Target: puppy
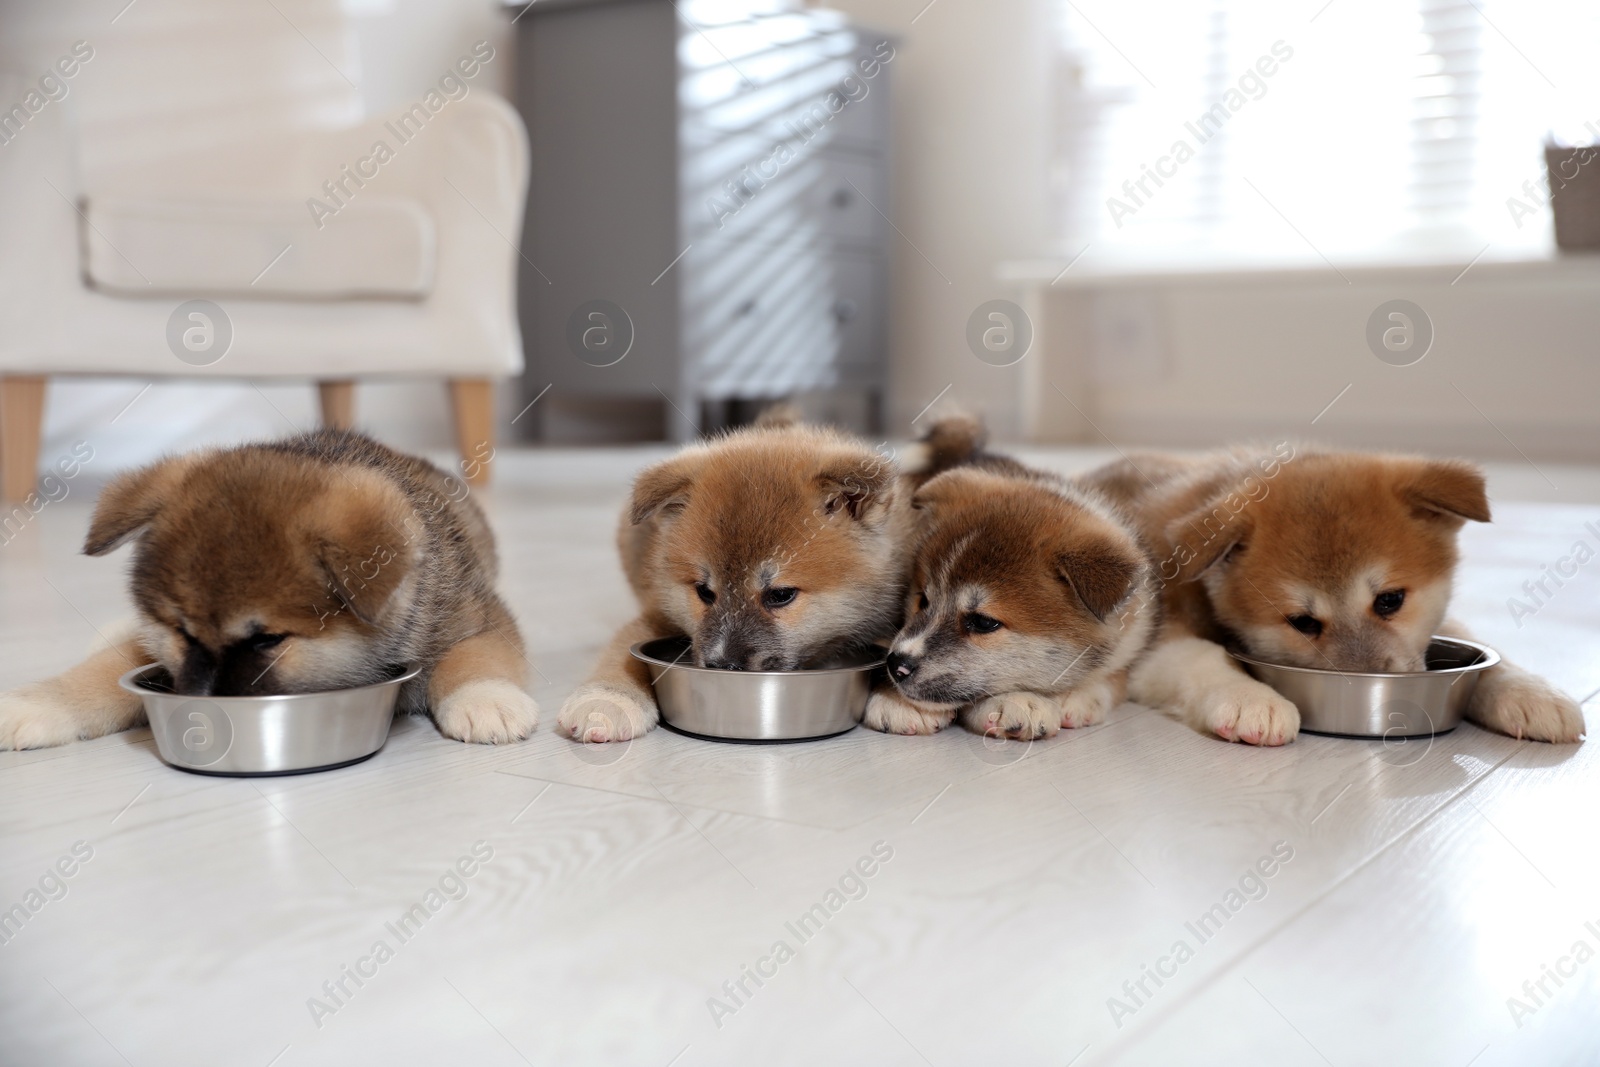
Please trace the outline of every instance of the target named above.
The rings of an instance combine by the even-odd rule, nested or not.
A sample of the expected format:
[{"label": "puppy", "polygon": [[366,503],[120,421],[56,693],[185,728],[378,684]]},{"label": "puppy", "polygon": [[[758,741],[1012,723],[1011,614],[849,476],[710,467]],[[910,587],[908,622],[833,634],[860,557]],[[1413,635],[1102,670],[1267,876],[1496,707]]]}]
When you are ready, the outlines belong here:
[{"label": "puppy", "polygon": [[588,680],[567,699],[558,716],[558,730],[581,741],[600,742],[635,738],[657,725],[658,713],[646,671],[628,652],[635,642],[668,636],[690,636],[693,665],[736,670],[793,670],[850,647],[888,641],[898,626],[906,573],[909,508],[896,463],[858,440],[826,429],[798,425],[781,416],[686,450],[638,475],[620,523],[617,544],[642,614],[617,634]]},{"label": "puppy", "polygon": [[904,626],[893,641],[887,664],[892,687],[875,692],[868,703],[864,724],[889,733],[926,734],[944,728],[959,711],[965,726],[976,732],[1030,740],[1099,721],[1123,698],[1127,669],[1147,643],[1155,621],[1153,570],[1134,530],[1106,500],[1061,478],[1031,470],[1008,458],[979,453],[966,457],[947,453],[943,462],[954,467],[929,480],[912,498],[919,526]]},{"label": "puppy", "polygon": [[[1417,671],[1433,634],[1463,633],[1445,618],[1458,557],[1457,534],[1465,522],[1491,520],[1483,473],[1466,462],[1388,455],[1300,451],[1285,443],[1272,450],[1238,450],[1190,459],[1159,455],[1129,457],[1084,479],[1127,506],[1155,554],[1165,616],[1159,642],[1130,676],[1130,696],[1141,703],[1169,709],[1197,729],[1249,744],[1279,745],[1294,740],[1301,720],[1294,704],[1247,674],[1223,649],[1229,644],[1261,660],[1293,666],[1364,672]],[[1481,726],[1519,738],[1570,743],[1581,738],[1585,724],[1576,702],[1533,675],[1502,660],[1478,684],[1466,716]]]},{"label": "puppy", "polygon": [[491,531],[463,484],[421,460],[403,455],[357,433],[326,430],[286,440],[179,456],[118,477],[102,492],[83,549],[97,557],[133,540],[131,590],[138,617],[138,631],[59,676],[0,696],[0,749],[43,747],[123,730],[145,722],[141,702],[118,686],[119,674],[153,660],[163,665],[180,694],[227,696],[309,692],[372,684],[398,665],[422,666],[424,672],[401,689],[400,707],[411,712],[429,709],[442,734],[459,740],[492,743],[522,739],[537,725],[537,705],[523,690],[525,659],[517,625],[493,589],[497,568]]}]

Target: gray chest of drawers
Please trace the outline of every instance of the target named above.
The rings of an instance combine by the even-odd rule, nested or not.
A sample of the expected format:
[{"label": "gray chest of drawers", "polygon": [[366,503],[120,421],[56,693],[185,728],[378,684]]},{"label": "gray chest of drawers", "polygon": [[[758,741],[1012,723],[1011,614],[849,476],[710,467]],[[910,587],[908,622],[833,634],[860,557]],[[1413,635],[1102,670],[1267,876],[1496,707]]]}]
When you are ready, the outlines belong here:
[{"label": "gray chest of drawers", "polygon": [[833,391],[856,397],[863,424],[875,421],[887,367],[889,78],[895,53],[893,40],[852,27],[837,13],[777,2],[748,4],[701,0],[618,0],[529,9],[520,20],[517,101],[530,132],[532,164],[520,286],[529,401],[548,386],[552,396],[660,401],[669,438],[691,438],[718,404]]}]

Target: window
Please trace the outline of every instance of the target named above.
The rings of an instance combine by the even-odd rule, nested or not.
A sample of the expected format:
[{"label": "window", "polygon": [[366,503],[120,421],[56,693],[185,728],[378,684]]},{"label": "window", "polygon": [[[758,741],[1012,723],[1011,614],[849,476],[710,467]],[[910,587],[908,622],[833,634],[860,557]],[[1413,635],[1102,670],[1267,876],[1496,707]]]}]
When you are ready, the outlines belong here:
[{"label": "window", "polygon": [[1551,136],[1574,145],[1600,141],[1600,67],[1591,56],[1600,34],[1600,5],[1590,0],[1212,0],[1057,0],[1060,48],[1053,182],[1063,252],[1099,245],[1099,254],[1165,262],[1191,255],[1354,262],[1478,255],[1515,256],[1552,245],[1542,144]]}]

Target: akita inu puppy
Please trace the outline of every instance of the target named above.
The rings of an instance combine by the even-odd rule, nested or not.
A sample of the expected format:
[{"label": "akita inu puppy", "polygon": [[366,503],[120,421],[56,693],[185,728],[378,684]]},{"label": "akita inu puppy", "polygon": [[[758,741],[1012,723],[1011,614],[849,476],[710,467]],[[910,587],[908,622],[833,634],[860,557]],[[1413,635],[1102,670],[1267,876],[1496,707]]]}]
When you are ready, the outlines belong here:
[{"label": "akita inu puppy", "polygon": [[1127,669],[1147,643],[1156,618],[1153,573],[1145,550],[1127,521],[1107,501],[1067,480],[1030,469],[1008,458],[975,453],[969,456],[945,455],[946,465],[963,464],[929,479],[912,498],[919,525],[905,624],[892,643],[887,665],[892,686],[871,696],[864,724],[886,732],[923,735],[943,728],[960,712],[964,725],[976,732],[1029,740],[1097,722],[1123,697]]},{"label": "akita inu puppy", "polygon": [[[1171,711],[1195,728],[1232,741],[1274,746],[1294,740],[1301,724],[1298,709],[1274,690],[1250,677],[1224,650],[1228,644],[1264,661],[1293,666],[1359,672],[1402,672],[1422,670],[1432,635],[1462,632],[1446,619],[1462,525],[1491,520],[1483,472],[1466,462],[1391,455],[1300,451],[1285,443],[1270,451],[1242,449],[1195,458],[1155,455],[1131,456],[1083,479],[1126,505],[1154,553],[1165,611],[1162,635],[1129,677],[1132,699]],[[1520,738],[1559,742],[1579,741],[1585,725],[1578,705],[1547,682],[1503,660],[1484,674],[1465,714],[1480,726]]]},{"label": "akita inu puppy", "polygon": [[617,541],[625,570],[642,612],[616,635],[592,674],[565,702],[558,716],[559,731],[583,741],[600,742],[633,738],[656,726],[659,715],[646,670],[628,652],[635,642],[667,636],[690,636],[693,665],[736,670],[794,670],[849,647],[886,642],[898,627],[905,586],[910,525],[907,487],[894,460],[852,437],[831,430],[794,424],[779,417],[687,449],[639,474],[621,518]]},{"label": "akita inu puppy", "polygon": [[124,730],[144,722],[141,701],[118,686],[120,674],[154,660],[166,668],[178,693],[239,696],[320,691],[373,684],[399,666],[421,666],[424,672],[401,689],[400,708],[430,711],[443,735],[465,741],[493,743],[523,739],[536,727],[538,708],[523,688],[526,663],[516,623],[494,590],[497,566],[491,529],[461,483],[422,460],[395,452],[358,433],[326,430],[276,442],[187,454],[118,476],[101,494],[83,550],[97,557],[133,540],[131,591],[138,615],[138,631],[57,677],[0,695],[0,750],[49,746]]}]

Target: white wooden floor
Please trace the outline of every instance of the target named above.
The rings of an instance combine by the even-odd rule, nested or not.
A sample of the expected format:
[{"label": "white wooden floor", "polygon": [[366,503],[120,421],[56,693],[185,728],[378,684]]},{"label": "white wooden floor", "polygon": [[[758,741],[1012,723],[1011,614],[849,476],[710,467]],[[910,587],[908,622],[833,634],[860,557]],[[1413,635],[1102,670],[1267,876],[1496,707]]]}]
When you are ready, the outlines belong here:
[{"label": "white wooden floor", "polygon": [[[70,1065],[668,1064],[1398,1064],[1452,1067],[1600,1062],[1600,758],[1596,744],[1556,749],[1462,729],[1406,748],[1310,737],[1271,752],[1211,741],[1131,704],[1101,726],[1033,744],[985,742],[957,730],[918,740],[859,731],[824,743],[776,747],[719,746],[658,731],[626,747],[582,748],[551,733],[554,709],[631,606],[611,548],[611,528],[629,476],[651,451],[519,453],[501,464],[499,488],[483,495],[502,537],[506,589],[533,648],[545,723],[528,743],[494,750],[442,740],[427,721],[402,721],[375,760],[326,775],[247,781],[196,777],[161,765],[144,730],[50,751],[0,754],[0,910],[24,900],[61,858],[93,852],[0,950],[0,1062],[15,1067]],[[1600,708],[1600,559],[1518,629],[1505,602],[1562,555],[1600,518],[1600,471],[1545,467],[1557,491],[1526,466],[1495,468],[1496,525],[1467,531],[1457,609],[1482,637]],[[120,557],[77,556],[91,496],[86,482],[0,551],[0,687],[63,668],[126,610]],[[1549,966],[1572,972],[1535,1004],[1523,989]],[[1216,904],[1238,908],[1203,940],[1190,927]],[[390,930],[444,882],[421,929]],[[1293,857],[1259,883],[1245,875],[1274,848]],[[816,904],[838,908],[806,938],[792,928]],[[1058,452],[1033,457],[1072,470],[1100,455]],[[445,877],[464,856],[471,878]],[[1514,1019],[1510,996],[1535,1009]]]}]

